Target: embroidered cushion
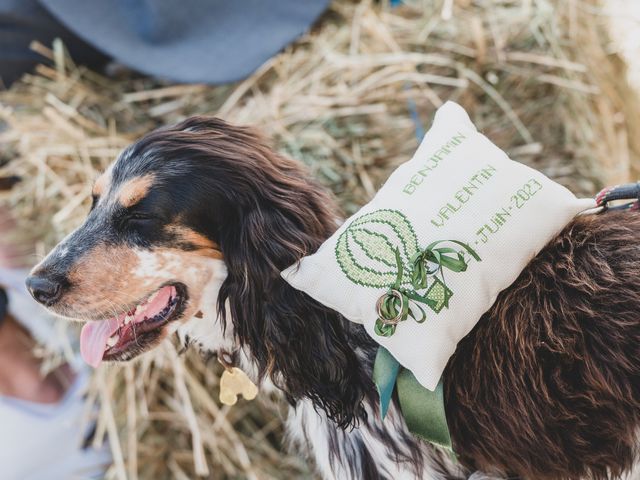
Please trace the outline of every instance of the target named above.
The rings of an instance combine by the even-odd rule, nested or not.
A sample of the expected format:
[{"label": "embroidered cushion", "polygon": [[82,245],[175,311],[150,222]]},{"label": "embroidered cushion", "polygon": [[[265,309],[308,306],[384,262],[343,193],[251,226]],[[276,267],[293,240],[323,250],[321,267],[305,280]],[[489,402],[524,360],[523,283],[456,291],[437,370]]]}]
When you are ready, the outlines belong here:
[{"label": "embroidered cushion", "polygon": [[317,251],[284,271],[281,275],[288,283],[355,322],[362,323],[371,337],[384,347],[428,389],[434,390],[445,367],[457,344],[473,327],[494,302],[499,292],[512,284],[525,266],[577,213],[594,206],[592,199],[578,199],[568,190],[537,171],[512,160],[477,130],[462,107],[449,101],[437,111],[433,124],[412,159],[397,168],[372,200],[343,224]]}]

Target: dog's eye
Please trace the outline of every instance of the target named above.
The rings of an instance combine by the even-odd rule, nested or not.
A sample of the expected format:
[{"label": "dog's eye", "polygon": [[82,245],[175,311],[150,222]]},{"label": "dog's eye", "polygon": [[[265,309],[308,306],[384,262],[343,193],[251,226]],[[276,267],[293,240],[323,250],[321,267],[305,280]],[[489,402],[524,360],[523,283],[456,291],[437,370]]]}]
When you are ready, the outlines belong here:
[{"label": "dog's eye", "polygon": [[147,225],[154,220],[153,216],[143,213],[135,212],[130,214],[125,218],[125,222],[130,225]]}]

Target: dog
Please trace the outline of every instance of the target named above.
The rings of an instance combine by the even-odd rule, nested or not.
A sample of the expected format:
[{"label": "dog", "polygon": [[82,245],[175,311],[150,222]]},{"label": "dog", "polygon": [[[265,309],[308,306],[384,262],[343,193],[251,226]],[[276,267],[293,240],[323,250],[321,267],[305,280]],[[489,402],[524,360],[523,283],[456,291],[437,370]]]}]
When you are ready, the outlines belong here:
[{"label": "dog", "polygon": [[234,126],[216,118],[197,117],[150,133],[127,148],[94,184],[92,207],[83,225],[58,244],[33,270],[26,283],[34,298],[58,315],[86,322],[82,334],[83,353],[90,362],[131,360],[176,333],[185,344],[230,358],[256,381],[279,390],[291,405],[286,427],[293,444],[307,452],[324,479],[439,479],[488,478],[476,471],[503,478],[579,480],[617,478],[631,472],[637,456],[640,415],[640,251],[636,240],[640,231],[640,213],[611,211],[577,217],[531,261],[515,282],[499,295],[494,305],[459,344],[443,375],[447,417],[457,459],[409,434],[395,400],[384,420],[380,417],[377,393],[370,376],[377,347],[362,328],[286,284],[279,272],[313,252],[337,229],[341,216],[332,198],[299,163],[279,155],[252,129]]}]

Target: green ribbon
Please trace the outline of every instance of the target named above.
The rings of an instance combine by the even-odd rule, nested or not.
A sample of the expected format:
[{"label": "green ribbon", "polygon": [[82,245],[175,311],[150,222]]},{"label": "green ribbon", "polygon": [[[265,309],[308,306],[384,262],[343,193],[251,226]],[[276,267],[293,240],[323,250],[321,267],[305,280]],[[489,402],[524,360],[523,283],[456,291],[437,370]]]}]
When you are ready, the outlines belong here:
[{"label": "green ribbon", "polygon": [[400,369],[400,365],[385,347],[379,347],[374,365],[373,374],[373,379],[379,394],[381,413],[381,418],[385,418],[390,404],[393,392],[395,388],[397,377]]},{"label": "green ribbon", "polygon": [[[389,337],[395,333],[396,325],[410,317],[420,324],[426,320],[426,314],[420,304],[427,305],[435,311],[439,311],[437,302],[423,295],[417,294],[417,290],[425,289],[428,284],[428,276],[440,273],[442,278],[442,284],[446,286],[442,272],[444,268],[457,273],[466,271],[468,264],[462,252],[450,247],[440,247],[436,248],[438,244],[445,242],[453,243],[460,246],[477,261],[482,261],[477,253],[465,243],[454,240],[442,240],[431,243],[422,251],[418,252],[410,261],[408,284],[413,288],[404,288],[404,268],[399,249],[395,248],[395,257],[397,269],[397,274],[394,283],[380,300],[378,311],[379,317],[375,324],[375,334]],[[418,319],[410,307],[411,303],[421,312]],[[434,263],[435,267],[430,268],[430,264]],[[444,305],[448,307],[448,302]]]},{"label": "green ribbon", "polygon": [[379,311],[380,317],[376,320],[375,329],[376,334],[383,336],[391,336],[395,332],[396,324],[387,323],[389,320],[398,319],[396,323],[406,320],[409,316],[419,323],[425,322],[426,316],[426,312],[418,305],[416,305],[421,314],[420,318],[416,317],[410,308],[410,300],[430,306],[434,306],[435,302],[427,298],[420,295],[411,289],[403,288],[403,274],[404,268],[400,254],[399,249],[395,248],[395,254],[397,269],[397,274],[394,283],[385,294],[381,300]]},{"label": "green ribbon", "polygon": [[422,439],[449,451],[453,454],[452,443],[446,417],[442,380],[433,392],[423,387],[409,370],[402,368],[396,359],[383,347],[379,347],[374,365],[373,379],[379,392],[381,415],[384,420],[389,407],[394,389],[397,389],[399,403],[401,411],[410,432]]},{"label": "green ribbon", "polygon": [[[444,242],[453,243],[460,246],[477,261],[481,261],[479,255],[470,247],[465,243],[454,240],[442,240],[431,243],[422,251],[417,253],[411,260],[412,269],[411,276],[412,286],[416,289],[423,289],[427,287],[427,276],[440,272],[445,268],[457,273],[466,271],[468,265],[463,253],[450,247],[444,247],[436,248],[437,245]],[[429,268],[430,263],[436,264],[435,268]]]},{"label": "green ribbon", "polygon": [[445,413],[443,385],[441,380],[433,392],[420,385],[413,374],[408,369],[403,369],[398,373],[397,385],[400,407],[406,423],[411,432],[429,442],[453,452],[452,443]]}]

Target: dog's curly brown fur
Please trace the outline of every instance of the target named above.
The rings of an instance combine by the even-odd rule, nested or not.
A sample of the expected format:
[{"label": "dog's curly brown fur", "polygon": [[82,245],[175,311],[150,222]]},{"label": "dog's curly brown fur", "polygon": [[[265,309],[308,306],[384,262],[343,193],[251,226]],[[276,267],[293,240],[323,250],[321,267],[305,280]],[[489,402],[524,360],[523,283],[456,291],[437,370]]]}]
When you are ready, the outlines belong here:
[{"label": "dog's curly brown fur", "polygon": [[474,329],[460,344],[445,373],[448,419],[457,451],[464,464],[489,471],[497,469],[529,479],[598,479],[615,478],[631,467],[637,452],[640,417],[640,290],[639,280],[640,247],[635,240],[640,230],[640,214],[633,212],[606,212],[602,214],[579,217],[563,230],[525,269],[514,284],[504,291]]}]

